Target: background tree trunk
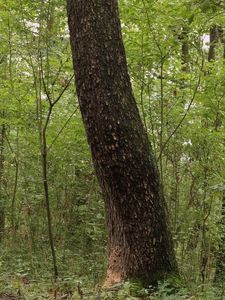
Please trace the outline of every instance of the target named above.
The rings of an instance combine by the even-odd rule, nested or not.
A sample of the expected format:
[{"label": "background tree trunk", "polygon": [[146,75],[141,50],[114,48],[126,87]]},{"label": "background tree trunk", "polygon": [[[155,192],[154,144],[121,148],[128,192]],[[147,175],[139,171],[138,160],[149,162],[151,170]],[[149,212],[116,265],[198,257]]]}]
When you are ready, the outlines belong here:
[{"label": "background tree trunk", "polygon": [[187,24],[186,26],[184,25],[182,29],[181,39],[182,43],[181,48],[182,66],[183,65],[182,69],[184,72],[188,72],[190,71],[189,64],[190,59],[189,54],[189,49],[188,32],[189,30]]},{"label": "background tree trunk", "polygon": [[220,40],[223,46],[223,57],[225,60],[225,34],[223,28],[219,27],[218,30],[219,34],[218,32]]},{"label": "background tree trunk", "polygon": [[109,286],[127,279],[138,279],[149,284],[163,278],[168,273],[177,272],[177,267],[172,245],[171,235],[168,228],[165,203],[160,186],[159,175],[146,133],[142,124],[132,92],[131,84],[129,78],[118,13],[117,1],[113,0],[84,1],[72,0],[67,0],[67,5],[73,60],[76,78],[76,84],[80,107],[89,143],[92,153],[94,166],[104,197],[109,235],[109,263],[105,286]]},{"label": "background tree trunk", "polygon": [[220,284],[223,283],[224,285],[225,273],[225,246],[224,248],[225,242],[225,190],[223,193],[222,208],[222,210],[220,223],[220,227],[221,233],[220,231],[221,236],[219,244],[219,247],[216,259],[216,267],[214,280],[215,282]]},{"label": "background tree trunk", "polygon": [[215,52],[216,45],[218,42],[218,27],[215,25],[210,28],[210,44],[208,56],[208,61],[211,62],[209,61],[214,61],[216,57],[216,50]]},{"label": "background tree trunk", "polygon": [[[4,203],[4,198],[5,198],[3,178],[4,176],[4,152],[5,134],[5,124],[3,124],[1,125],[0,138],[0,240],[2,239],[4,231],[5,224],[5,220]],[[4,113],[1,114],[4,116]]]}]

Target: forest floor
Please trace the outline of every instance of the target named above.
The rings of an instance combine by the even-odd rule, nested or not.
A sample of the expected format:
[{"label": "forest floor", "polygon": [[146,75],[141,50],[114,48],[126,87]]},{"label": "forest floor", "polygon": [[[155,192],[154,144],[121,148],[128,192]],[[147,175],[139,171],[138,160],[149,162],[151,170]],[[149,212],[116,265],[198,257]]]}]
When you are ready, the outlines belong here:
[{"label": "forest floor", "polygon": [[20,297],[15,296],[6,294],[0,294],[0,300],[20,300]]},{"label": "forest floor", "polygon": [[91,250],[83,248],[80,251],[75,248],[76,244],[70,249],[63,250],[59,244],[57,248],[58,267],[60,276],[55,284],[53,279],[52,268],[52,264],[48,254],[48,245],[43,244],[43,249],[37,249],[36,255],[29,254],[28,244],[26,241],[18,246],[19,242],[13,239],[12,244],[0,247],[0,300],[225,300],[225,285],[220,288],[213,287],[212,283],[208,282],[203,286],[199,283],[188,280],[185,281],[185,287],[180,287],[175,291],[168,282],[164,282],[160,283],[157,291],[141,288],[140,285],[128,282],[111,290],[105,291],[101,289],[106,270],[106,257],[104,256],[105,250],[96,244]]},{"label": "forest floor", "polygon": [[72,289],[68,286],[64,284],[53,284],[41,282],[29,283],[12,289],[8,289],[4,292],[0,293],[0,300],[225,300],[225,290],[215,289],[209,286],[205,287],[205,291],[200,291],[197,286],[192,291],[186,288],[182,288],[175,290],[165,282],[160,285],[157,291],[146,290],[134,284],[128,283],[128,282],[123,285],[107,291],[101,290],[97,287],[85,287],[84,285],[74,284]]}]

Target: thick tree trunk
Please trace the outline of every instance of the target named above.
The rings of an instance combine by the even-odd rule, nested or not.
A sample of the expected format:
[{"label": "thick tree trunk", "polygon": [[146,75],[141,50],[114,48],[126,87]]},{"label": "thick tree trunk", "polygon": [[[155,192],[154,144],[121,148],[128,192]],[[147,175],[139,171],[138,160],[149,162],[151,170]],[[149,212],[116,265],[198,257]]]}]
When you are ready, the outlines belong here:
[{"label": "thick tree trunk", "polygon": [[87,134],[88,140],[92,153],[95,170],[103,193],[105,203],[109,236],[109,263],[105,286],[109,286],[127,279],[138,279],[146,283],[152,283],[177,270],[176,262],[173,250],[171,236],[168,228],[165,204],[160,185],[158,171],[149,144],[133,95],[127,67],[116,0],[87,0],[83,1],[75,0],[67,0],[67,7],[77,91],[82,115]]}]

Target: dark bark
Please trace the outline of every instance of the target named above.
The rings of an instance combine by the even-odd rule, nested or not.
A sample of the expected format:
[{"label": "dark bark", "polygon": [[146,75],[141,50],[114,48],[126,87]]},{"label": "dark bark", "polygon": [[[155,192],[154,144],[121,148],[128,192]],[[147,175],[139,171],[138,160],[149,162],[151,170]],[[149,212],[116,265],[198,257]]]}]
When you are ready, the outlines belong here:
[{"label": "dark bark", "polygon": [[159,174],[152,153],[133,95],[128,72],[119,19],[117,1],[113,0],[84,1],[74,0],[67,0],[67,7],[77,91],[81,111],[91,151],[96,172],[104,197],[109,235],[109,263],[105,286],[109,286],[127,279],[138,279],[146,283],[152,283],[171,273],[177,272],[177,267],[173,249],[171,235],[168,228],[165,203],[160,186]]},{"label": "dark bark", "polygon": [[223,194],[222,211],[220,223],[221,235],[218,252],[217,254],[216,261],[216,266],[215,275],[214,279],[215,283],[219,283],[220,284],[224,282],[225,278],[225,192],[224,190]]},{"label": "dark bark", "polygon": [[15,212],[16,200],[18,184],[19,172],[19,167],[18,154],[18,150],[15,159],[14,157],[15,169],[15,173],[14,182],[12,198],[11,207],[11,222],[12,228],[16,229],[17,225],[15,221]]},{"label": "dark bark", "polygon": [[3,181],[4,173],[4,151],[5,133],[6,129],[4,124],[1,125],[0,145],[0,241],[4,233],[5,222],[4,203],[4,185]]},{"label": "dark bark", "polygon": [[188,28],[187,26],[183,26],[182,31],[181,38],[182,44],[181,49],[182,65],[183,65],[182,69],[184,72],[188,72],[190,71],[189,64],[190,57],[189,56],[189,49],[188,32]]},{"label": "dark bark", "polygon": [[210,28],[210,44],[208,56],[208,60],[209,62],[214,61],[215,61],[216,55],[216,45],[218,42],[218,27],[215,25]]},{"label": "dark bark", "polygon": [[54,280],[56,281],[58,277],[58,270],[56,258],[56,253],[54,245],[54,241],[52,225],[52,218],[50,202],[49,195],[48,175],[47,158],[47,151],[46,132],[46,126],[43,131],[42,140],[42,160],[43,182],[45,198],[47,216],[48,228],[48,232],[49,242],[51,250],[53,267],[54,275]]},{"label": "dark bark", "polygon": [[219,35],[220,40],[223,46],[223,57],[225,60],[225,34],[223,28],[219,27],[218,29]]}]

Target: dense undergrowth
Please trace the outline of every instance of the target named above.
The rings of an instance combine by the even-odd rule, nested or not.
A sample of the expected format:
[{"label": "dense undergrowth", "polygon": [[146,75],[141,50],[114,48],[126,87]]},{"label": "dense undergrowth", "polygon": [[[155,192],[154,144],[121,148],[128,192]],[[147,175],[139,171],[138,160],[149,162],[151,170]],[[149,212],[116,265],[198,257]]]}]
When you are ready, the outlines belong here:
[{"label": "dense undergrowth", "polygon": [[[59,277],[55,284],[53,278],[52,261],[47,230],[46,210],[42,178],[42,164],[40,154],[40,132],[49,110],[46,92],[43,86],[43,76],[50,94],[54,99],[61,93],[72,74],[72,66],[65,6],[65,0],[34,1],[0,0],[0,36],[1,42],[0,65],[0,236],[0,294],[19,295],[28,300],[54,299],[93,300],[118,299],[161,300],[225,300],[224,275],[219,284],[214,282],[216,270],[224,269],[225,255],[224,240],[225,232],[224,203],[225,179],[224,167],[225,157],[225,132],[224,128],[225,94],[224,40],[220,39],[214,46],[216,60],[208,61],[210,30],[216,25],[221,34],[225,29],[224,1],[205,1],[167,0],[157,1],[119,0],[121,21],[129,69],[135,97],[161,172],[170,220],[170,224],[180,272],[185,284],[174,289],[169,282],[159,283],[158,290],[145,289],[129,282],[108,292],[100,290],[106,270],[107,234],[105,228],[104,206],[94,173],[76,96],[74,85],[70,85],[54,108],[47,132],[48,158],[47,162],[50,204],[54,239]],[[190,48],[185,71],[182,50],[185,43]]]},{"label": "dense undergrowth", "polygon": [[222,284],[214,286],[210,283],[203,285],[192,282],[185,282],[174,279],[163,282],[159,282],[157,287],[142,288],[139,284],[127,282],[122,285],[116,286],[109,290],[102,290],[101,287],[103,282],[106,269],[106,264],[105,249],[99,243],[95,243],[94,247],[95,251],[91,252],[81,249],[76,253],[70,249],[63,249],[57,244],[58,255],[57,258],[60,276],[55,283],[52,277],[52,267],[48,252],[49,252],[48,245],[42,244],[42,252],[38,250],[39,255],[29,254],[29,249],[26,248],[26,243],[18,250],[15,242],[15,247],[9,252],[9,248],[1,249],[0,256],[0,294],[14,295],[29,300],[55,299],[86,300],[130,300],[180,300],[184,299],[195,300],[221,300],[225,299],[225,285]]}]

